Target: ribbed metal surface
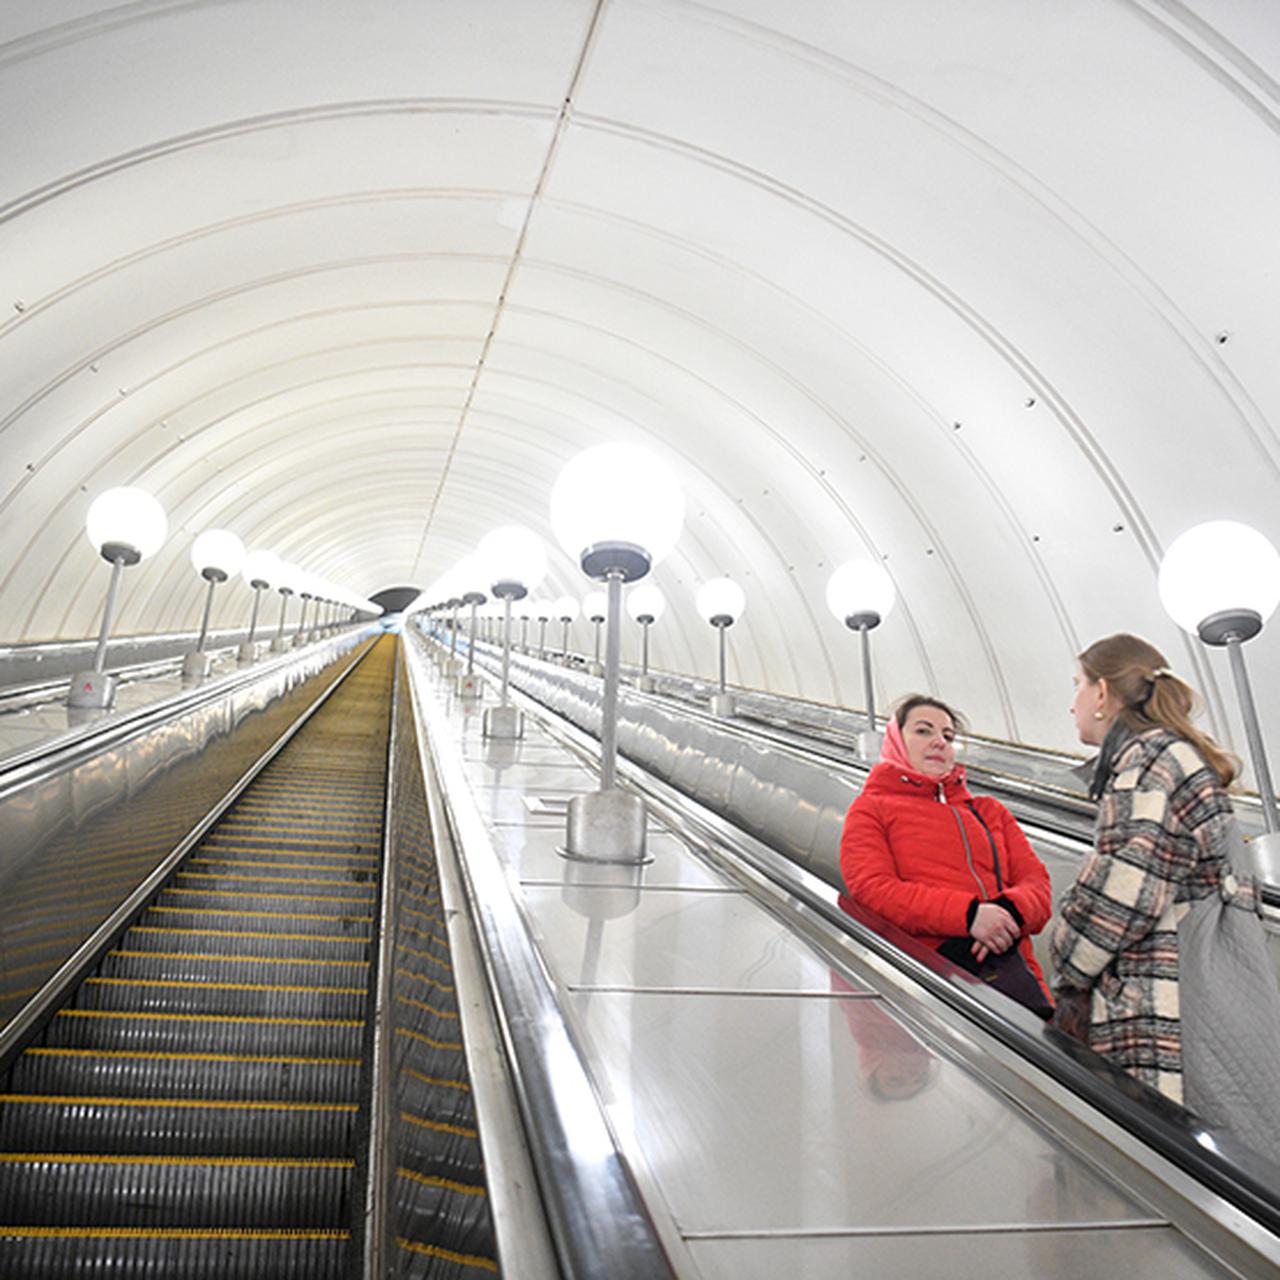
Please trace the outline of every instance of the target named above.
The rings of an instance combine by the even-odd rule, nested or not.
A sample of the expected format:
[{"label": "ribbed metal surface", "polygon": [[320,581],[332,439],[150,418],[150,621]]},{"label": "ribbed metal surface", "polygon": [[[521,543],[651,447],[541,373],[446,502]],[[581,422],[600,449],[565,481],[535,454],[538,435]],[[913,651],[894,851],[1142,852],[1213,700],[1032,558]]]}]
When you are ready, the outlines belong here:
[{"label": "ribbed metal surface", "polygon": [[37,1278],[76,1276],[338,1277],[348,1262],[364,1034],[377,897],[393,640],[387,639],[370,655],[191,855],[133,927],[12,1068],[0,1097],[0,1275]]}]

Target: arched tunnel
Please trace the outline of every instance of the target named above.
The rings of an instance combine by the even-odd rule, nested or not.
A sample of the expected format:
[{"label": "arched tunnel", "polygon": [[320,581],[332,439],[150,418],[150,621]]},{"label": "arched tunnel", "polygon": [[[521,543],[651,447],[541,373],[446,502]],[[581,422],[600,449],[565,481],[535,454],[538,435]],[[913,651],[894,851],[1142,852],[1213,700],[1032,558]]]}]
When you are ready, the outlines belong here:
[{"label": "arched tunnel", "polygon": [[[1280,868],[1265,755],[1280,715],[1279,584],[1226,556],[1201,574],[1269,602],[1245,647],[1207,642],[1165,612],[1158,573],[1174,540],[1205,522],[1235,521],[1280,545],[1280,14],[1263,0],[868,0],[784,5],[753,0],[382,0],[362,5],[275,0],[44,0],[0,9],[0,832],[0,1014],[0,1172],[29,1187],[0,1218],[0,1271],[15,1275],[409,1275],[654,1276],[1007,1274],[1268,1275],[1280,1268],[1280,1154],[1156,1097],[935,959],[893,924],[849,915],[840,824],[880,750],[886,710],[916,691],[962,711],[969,785],[1009,807],[1051,875],[1054,907],[1034,950],[1052,983],[1050,940],[1095,839],[1072,684],[1081,651],[1115,632],[1143,636],[1198,697],[1199,727],[1241,761],[1233,804],[1257,857],[1265,945],[1280,956]],[[346,1019],[350,1083],[340,1187],[306,1182],[334,1144],[293,1124],[282,1155],[234,1117],[175,1138],[187,1076],[148,1077],[136,1095],[172,1104],[149,1137],[113,1116],[112,1053],[302,1060],[314,1049],[133,1031],[113,1049],[64,1028],[130,982],[235,990],[226,1006],[186,1004],[181,1017]],[[551,601],[597,588],[553,529],[551,492],[567,464],[601,443],[642,447],[677,479],[685,513],[677,541],[647,576],[667,607],[651,628],[620,617],[621,694],[587,614],[562,625]],[[303,845],[322,860],[353,840],[343,877],[370,894],[366,992],[341,1014],[274,1005],[322,965],[308,941],[271,982],[253,936],[304,907],[280,905],[291,871],[227,868]],[[540,538],[548,561],[506,658],[497,620],[470,631],[455,571],[493,529],[514,523]],[[167,525],[155,551],[113,572],[85,527],[93,500],[119,486],[154,497]],[[621,789],[643,799],[634,858],[576,859],[573,796],[609,787],[615,743]],[[142,977],[124,965],[178,908],[193,939],[215,913],[248,950]],[[824,599],[833,569],[851,559],[881,566],[894,596],[868,650]],[[216,528],[291,565],[305,610],[247,571],[213,582],[191,558],[196,537]],[[335,1097],[250,1069],[217,1085],[218,1106],[324,1107]],[[218,836],[293,775],[293,749],[312,787],[254,834]],[[419,907],[453,968],[443,1015],[423,992]],[[742,588],[741,617],[717,635],[696,607],[699,587],[725,576]],[[896,1102],[850,1077],[887,1056],[921,1086]],[[58,1085],[31,1064],[58,1046],[101,1061]],[[184,908],[215,873],[246,878],[245,898]],[[412,1147],[424,1125],[466,1130],[467,1152]],[[408,1063],[396,1046],[456,1043],[452,1065]],[[155,1170],[188,1153],[186,1209]],[[467,1113],[416,1111],[418,1091],[469,1098]],[[227,1189],[237,1159],[286,1181]],[[144,991],[117,1016],[172,1018]],[[56,1094],[63,1126],[23,1119]],[[718,677],[738,714],[708,713]]]}]

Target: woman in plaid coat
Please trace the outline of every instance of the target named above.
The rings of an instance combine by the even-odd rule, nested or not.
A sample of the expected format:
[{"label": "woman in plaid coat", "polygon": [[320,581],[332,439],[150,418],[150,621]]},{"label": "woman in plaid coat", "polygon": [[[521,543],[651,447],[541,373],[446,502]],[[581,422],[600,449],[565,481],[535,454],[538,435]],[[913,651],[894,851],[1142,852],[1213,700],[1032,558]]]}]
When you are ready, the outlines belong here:
[{"label": "woman in plaid coat", "polygon": [[1162,653],[1134,636],[1116,635],[1097,642],[1080,655],[1072,712],[1082,741],[1102,747],[1091,792],[1099,804],[1094,850],[1061,903],[1061,919],[1051,942],[1058,1010],[1054,1020],[1133,1076],[1177,1102],[1184,1103],[1182,1019],[1180,1005],[1178,925],[1191,901],[1217,893],[1226,875],[1224,825],[1233,820],[1227,787],[1236,773],[1237,762],[1191,724],[1192,690],[1169,670]]}]

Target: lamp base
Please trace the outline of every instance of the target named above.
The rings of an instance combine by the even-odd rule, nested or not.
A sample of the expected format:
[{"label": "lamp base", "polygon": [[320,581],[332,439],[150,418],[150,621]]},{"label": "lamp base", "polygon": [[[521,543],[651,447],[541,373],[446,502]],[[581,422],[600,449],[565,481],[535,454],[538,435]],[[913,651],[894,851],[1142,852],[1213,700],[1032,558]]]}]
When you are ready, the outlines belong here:
[{"label": "lamp base", "polygon": [[1237,609],[1211,614],[1198,624],[1198,636],[1207,645],[1218,646],[1226,645],[1229,640],[1247,641],[1257,635],[1262,628],[1263,619],[1256,611],[1248,609]]},{"label": "lamp base", "polygon": [[1274,889],[1280,888],[1280,832],[1261,834],[1246,842],[1245,846],[1250,865],[1238,869],[1244,874],[1253,874],[1262,886]]},{"label": "lamp base", "polygon": [[647,675],[642,675],[636,679],[635,687],[639,691],[645,693],[651,693],[655,692],[656,684],[654,677]]},{"label": "lamp base", "polygon": [[734,716],[736,711],[736,706],[734,694],[717,692],[711,695],[709,704],[711,713],[717,717],[730,718]]},{"label": "lamp base", "polygon": [[483,686],[479,676],[474,673],[468,674],[464,672],[456,677],[456,693],[465,701],[480,701],[483,696]]},{"label": "lamp base", "polygon": [[604,676],[604,667],[602,663],[596,661],[592,661],[586,664],[586,670],[587,674],[593,677],[600,678]]},{"label": "lamp base", "polygon": [[878,761],[883,743],[883,734],[874,730],[864,730],[857,735],[857,746],[859,754],[863,760],[872,763]]},{"label": "lamp base", "polygon": [[287,651],[291,646],[291,639],[284,636],[277,636],[272,639],[270,646],[270,652],[275,653],[282,653]]},{"label": "lamp base", "polygon": [[521,739],[524,733],[523,715],[516,707],[507,705],[487,708],[484,714],[482,734],[486,739],[507,740]]},{"label": "lamp base", "polygon": [[210,674],[212,667],[212,658],[206,653],[195,651],[186,654],[183,662],[182,673],[183,679],[192,681],[206,679]]},{"label": "lamp base", "polygon": [[257,644],[246,641],[242,643],[237,650],[237,662],[241,665],[250,665],[256,661],[257,655]]},{"label": "lamp base", "polygon": [[89,671],[75,674],[71,679],[67,705],[73,708],[88,708],[105,709],[112,706],[117,686],[117,678],[104,672]]},{"label": "lamp base", "polygon": [[652,860],[645,850],[646,812],[641,798],[612,787],[608,790],[574,796],[569,803],[565,846],[557,851],[568,860],[623,864],[643,864]]}]

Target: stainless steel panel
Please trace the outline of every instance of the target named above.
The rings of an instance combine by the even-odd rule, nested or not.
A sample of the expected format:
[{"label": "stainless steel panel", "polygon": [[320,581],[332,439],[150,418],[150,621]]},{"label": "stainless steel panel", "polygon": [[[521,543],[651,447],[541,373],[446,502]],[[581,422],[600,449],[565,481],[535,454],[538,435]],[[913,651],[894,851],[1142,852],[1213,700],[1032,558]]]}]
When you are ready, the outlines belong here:
[{"label": "stainless steel panel", "polygon": [[[537,822],[493,826],[492,832],[497,853],[521,881],[562,884],[572,864],[557,851],[566,844],[565,816],[554,817],[547,815]],[[674,835],[651,827],[646,836],[646,850],[653,860],[644,867],[643,888],[665,887],[717,889],[723,886],[723,878],[704,863],[696,859]],[[576,874],[588,882],[596,864],[578,863]]]},{"label": "stainless steel panel", "polygon": [[890,1235],[693,1240],[689,1243],[703,1280],[770,1280],[782,1274],[790,1280],[848,1280],[852,1277],[872,1277],[876,1280],[1034,1280],[1049,1276],[1064,1280],[1091,1280],[1121,1276],[1129,1280],[1187,1280],[1236,1274],[1216,1267],[1169,1228],[1144,1228],[956,1234]]},{"label": "stainless steel panel", "polygon": [[[774,996],[583,993],[572,997],[592,1050],[596,1073],[621,1131],[629,1135],[656,1177],[683,1232],[773,1229],[795,1232],[857,1228],[902,1230],[1139,1221],[1151,1216],[956,1064],[936,1055],[872,999],[800,999]],[[838,974],[825,977],[833,992],[844,990]]]},{"label": "stainless steel panel", "polygon": [[564,985],[746,991],[817,991],[827,995],[833,991],[830,968],[778,921],[744,894],[641,891],[647,868],[631,869],[631,891],[619,887],[599,888],[579,882],[570,866],[559,889],[525,884],[525,908],[552,973]]}]

